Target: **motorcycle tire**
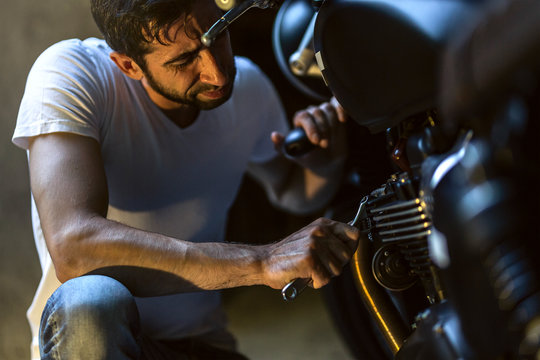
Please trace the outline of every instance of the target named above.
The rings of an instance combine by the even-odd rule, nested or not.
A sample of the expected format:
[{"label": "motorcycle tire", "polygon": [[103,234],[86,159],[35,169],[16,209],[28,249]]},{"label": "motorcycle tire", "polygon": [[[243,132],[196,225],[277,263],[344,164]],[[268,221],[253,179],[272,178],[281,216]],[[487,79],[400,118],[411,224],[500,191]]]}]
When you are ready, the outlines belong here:
[{"label": "motorcycle tire", "polygon": [[[367,360],[386,360],[394,358],[392,353],[366,307],[357,289],[352,266],[346,265],[341,274],[330,281],[322,290],[323,299],[333,322],[354,359]],[[335,220],[346,222],[354,216],[357,204],[356,202],[349,203],[345,201],[338,201],[338,205],[327,210],[326,216]],[[349,194],[353,193],[350,188],[344,191]]]},{"label": "motorcycle tire", "polygon": [[348,265],[344,270],[342,274],[332,280],[329,284],[322,288],[323,298],[333,321],[354,359],[377,360],[385,360],[392,359],[392,354],[389,348],[385,345],[384,340],[365,307],[357,291],[351,271],[351,269]]}]

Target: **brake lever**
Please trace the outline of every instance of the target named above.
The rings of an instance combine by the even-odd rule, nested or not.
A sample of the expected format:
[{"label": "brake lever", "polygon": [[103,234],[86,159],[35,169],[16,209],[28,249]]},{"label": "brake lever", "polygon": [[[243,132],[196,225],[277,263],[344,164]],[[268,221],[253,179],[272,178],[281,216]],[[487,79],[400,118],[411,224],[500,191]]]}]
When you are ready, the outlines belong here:
[{"label": "brake lever", "polygon": [[[282,296],[284,300],[288,302],[293,300],[303,292],[308,285],[309,287],[312,283],[312,279],[306,278],[298,278],[293,280],[283,287],[281,291]],[[359,228],[360,223],[366,216],[366,210],[365,206],[368,200],[368,196],[364,196],[359,205],[356,215],[354,219],[348,223],[348,225]]]}]

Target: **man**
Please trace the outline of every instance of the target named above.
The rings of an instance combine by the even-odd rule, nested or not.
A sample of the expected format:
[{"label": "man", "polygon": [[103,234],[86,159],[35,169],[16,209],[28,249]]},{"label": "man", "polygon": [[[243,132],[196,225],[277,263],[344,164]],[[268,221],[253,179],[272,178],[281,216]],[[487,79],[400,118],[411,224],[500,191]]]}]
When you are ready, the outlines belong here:
[{"label": "man", "polygon": [[227,213],[245,170],[261,182],[273,203],[291,211],[312,211],[328,202],[336,187],[344,151],[337,119],[345,119],[341,108],[328,104],[297,113],[294,123],[305,128],[312,142],[322,148],[294,163],[277,154],[287,127],[278,98],[266,77],[247,59],[233,57],[226,32],[208,49],[201,44],[200,37],[221,15],[212,1],[144,0],[92,0],[92,13],[108,44],[96,39],[62,41],[43,53],[32,68],[21,105],[13,142],[28,150],[35,236],[44,274],[29,314],[33,332],[37,336],[40,315],[39,345],[42,359],[226,358],[237,359],[232,336],[227,332],[218,289],[260,284],[279,289],[296,277],[311,279],[314,289],[325,285],[352,256],[359,234],[353,227],[325,219],[318,220],[275,244],[258,246],[222,243]]}]

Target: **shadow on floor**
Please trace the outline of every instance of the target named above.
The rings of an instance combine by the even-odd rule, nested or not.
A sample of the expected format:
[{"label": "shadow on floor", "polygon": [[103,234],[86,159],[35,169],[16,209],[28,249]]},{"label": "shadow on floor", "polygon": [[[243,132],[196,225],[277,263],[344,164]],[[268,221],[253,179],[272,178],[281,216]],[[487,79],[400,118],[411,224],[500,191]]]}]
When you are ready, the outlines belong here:
[{"label": "shadow on floor", "polygon": [[307,289],[293,302],[286,303],[282,299],[279,291],[264,287],[256,286],[227,290],[224,295],[226,309],[229,317],[231,331],[237,336],[240,351],[253,360],[296,360],[300,359],[321,360],[344,360],[353,359],[338,334],[325,308],[320,292],[316,290]]}]

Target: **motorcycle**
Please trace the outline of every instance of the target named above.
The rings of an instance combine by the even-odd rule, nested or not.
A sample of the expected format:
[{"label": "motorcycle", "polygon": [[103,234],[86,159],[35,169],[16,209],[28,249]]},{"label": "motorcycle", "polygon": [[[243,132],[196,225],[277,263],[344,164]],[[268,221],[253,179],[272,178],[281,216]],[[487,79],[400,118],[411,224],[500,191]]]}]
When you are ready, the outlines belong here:
[{"label": "motorcycle", "polygon": [[[298,90],[318,101],[334,95],[353,120],[348,123],[349,155],[344,183],[326,215],[345,222],[350,221],[366,235],[345,272],[323,289],[328,307],[354,357],[365,359],[540,359],[540,268],[534,257],[539,247],[539,229],[533,225],[540,214],[540,195],[532,180],[540,176],[540,153],[535,146],[534,135],[539,134],[540,96],[540,2],[533,0],[286,0],[280,6],[273,28],[273,47],[280,69]],[[217,1],[227,12],[202,38],[209,45],[229,24],[253,6],[267,8],[277,4],[271,0]],[[311,147],[301,130],[294,130],[286,140],[286,150],[293,156],[300,156]],[[305,284],[295,283],[285,295],[294,298]]]}]

